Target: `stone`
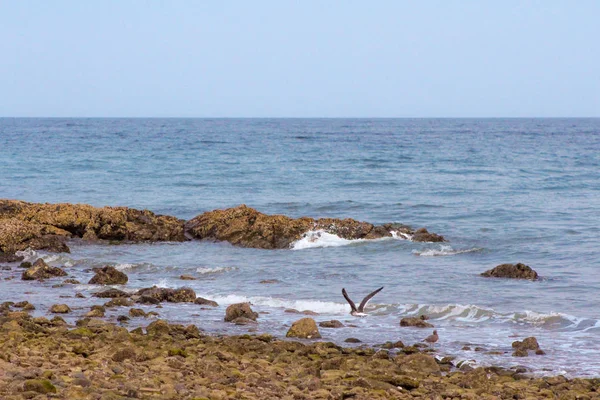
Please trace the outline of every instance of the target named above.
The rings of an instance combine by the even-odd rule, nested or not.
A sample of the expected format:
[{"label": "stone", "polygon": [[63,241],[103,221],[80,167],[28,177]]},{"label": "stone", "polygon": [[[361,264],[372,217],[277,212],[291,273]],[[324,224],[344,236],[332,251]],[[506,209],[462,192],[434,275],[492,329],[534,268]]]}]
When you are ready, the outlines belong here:
[{"label": "stone", "polygon": [[22,280],[41,280],[53,278],[54,277],[65,276],[68,274],[60,268],[56,267],[52,267],[46,264],[44,260],[40,258],[29,268],[22,273]]},{"label": "stone", "polygon": [[24,311],[35,310],[35,306],[30,303],[27,301],[24,301],[16,303],[14,305],[15,308],[22,308]]},{"label": "stone", "polygon": [[121,297],[119,298],[115,298],[109,301],[104,304],[104,307],[108,308],[117,307],[129,307],[133,305],[135,303],[130,299]]},{"label": "stone", "polygon": [[225,322],[231,322],[240,317],[247,318],[254,321],[258,318],[258,313],[254,312],[250,307],[250,303],[236,303],[238,304],[233,304],[227,307],[226,314],[224,318]]},{"label": "stone", "polygon": [[233,323],[237,325],[254,325],[258,323],[254,320],[246,317],[238,317],[231,321]]},{"label": "stone", "polygon": [[129,316],[133,318],[140,317],[146,317],[147,315],[145,311],[141,309],[137,308],[131,308],[129,311]]},{"label": "stone", "polygon": [[332,320],[328,321],[323,321],[319,322],[319,326],[321,327],[328,328],[340,328],[344,327],[343,323],[337,320]]},{"label": "stone", "polygon": [[146,327],[146,331],[148,335],[156,336],[167,335],[170,333],[171,329],[169,325],[166,321],[162,320],[158,320],[153,322]]},{"label": "stone", "polygon": [[512,279],[522,279],[537,280],[538,276],[537,272],[532,269],[528,266],[521,263],[515,264],[503,264],[499,265],[494,268],[480,274],[481,276],[488,277],[511,278]]},{"label": "stone", "polygon": [[23,385],[23,389],[25,392],[30,391],[36,392],[41,394],[56,393],[57,391],[56,387],[47,379],[30,379],[25,381]]},{"label": "stone", "polygon": [[106,266],[99,269],[94,269],[96,275],[90,279],[89,284],[107,285],[124,284],[128,283],[128,276],[124,273],[111,266]]},{"label": "stone", "polygon": [[543,355],[546,353],[542,350],[541,350],[536,338],[534,337],[529,337],[521,341],[513,341],[512,346],[515,350],[512,355],[515,357],[527,357],[529,354],[529,350],[534,351],[538,355]]},{"label": "stone", "polygon": [[200,305],[205,305],[215,307],[219,306],[217,305],[219,304],[215,301],[214,301],[200,297],[197,297],[194,303]]},{"label": "stone", "polygon": [[344,340],[344,342],[349,343],[362,343],[362,341],[361,340],[357,338],[349,337]]},{"label": "stone", "polygon": [[51,306],[50,311],[52,313],[62,313],[60,314],[66,313],[70,313],[71,311],[70,307],[68,305],[64,304],[56,304]]},{"label": "stone", "polygon": [[131,297],[129,296],[131,295],[124,291],[117,289],[113,288],[100,292],[94,293],[95,298],[96,297],[103,298],[126,298]]},{"label": "stone", "polygon": [[413,327],[424,328],[433,327],[433,325],[425,321],[424,319],[415,317],[404,317],[406,318],[402,318],[400,322],[400,326],[405,327]]},{"label": "stone", "polygon": [[65,284],[72,284],[77,285],[81,283],[81,282],[75,279],[67,279],[62,282]]},{"label": "stone", "polygon": [[291,337],[307,339],[316,339],[321,338],[321,336],[316,323],[314,319],[306,317],[294,322],[286,334],[286,337]]},{"label": "stone", "polygon": [[410,355],[396,357],[396,362],[399,366],[401,371],[407,374],[413,374],[417,376],[428,375],[430,374],[439,375],[441,371],[436,359],[432,356],[421,353],[408,354]]},{"label": "stone", "polygon": [[197,278],[189,275],[181,275],[179,278],[182,280],[197,280]]},{"label": "stone", "polygon": [[140,289],[136,294],[141,298],[151,298],[156,300],[159,302],[167,301],[165,302],[195,302],[196,298],[196,295],[193,289],[186,287],[176,289],[166,288],[160,288],[156,286],[152,286],[154,287]]},{"label": "stone", "polygon": [[415,242],[444,242],[446,241],[443,236],[433,233],[427,232],[429,231],[425,228],[421,228],[417,230],[416,230],[412,236],[411,240]]}]

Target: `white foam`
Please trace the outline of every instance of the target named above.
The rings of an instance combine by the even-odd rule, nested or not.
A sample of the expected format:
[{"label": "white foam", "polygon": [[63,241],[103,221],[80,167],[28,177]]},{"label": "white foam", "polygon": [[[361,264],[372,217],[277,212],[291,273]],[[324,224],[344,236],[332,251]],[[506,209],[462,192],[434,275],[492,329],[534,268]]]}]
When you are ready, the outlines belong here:
[{"label": "white foam", "polygon": [[216,267],[212,268],[208,267],[199,267],[195,270],[200,274],[212,274],[231,271],[237,269],[236,267],[232,267],[228,266],[229,267]]},{"label": "white foam", "polygon": [[412,238],[413,236],[409,234],[397,231],[390,231],[390,233],[394,239],[408,240],[412,240]]},{"label": "white foam", "polygon": [[210,299],[226,305],[244,302],[249,302],[254,305],[277,308],[289,308],[301,311],[306,310],[317,312],[321,314],[336,314],[343,315],[349,313],[350,310],[348,305],[339,303],[313,300],[292,300],[277,298],[262,296],[244,296],[231,294],[224,296],[205,296]]},{"label": "white foam", "polygon": [[137,264],[127,263],[119,263],[114,266],[114,268],[120,271],[128,270],[133,269],[136,265]]},{"label": "white foam", "polygon": [[352,240],[341,238],[334,234],[329,233],[324,230],[312,230],[305,233],[302,238],[292,243],[290,247],[293,250],[298,250],[312,248],[337,247],[346,245],[357,242],[363,241],[363,239]]},{"label": "white foam", "polygon": [[34,250],[28,248],[25,250],[16,252],[15,255],[20,257],[24,257],[24,261],[26,261],[30,262],[35,260],[39,257],[38,253]]},{"label": "white foam", "polygon": [[434,249],[413,250],[412,253],[418,256],[430,257],[441,256],[447,256],[460,254],[473,252],[477,252],[483,250],[480,248],[475,248],[460,250],[455,250],[449,245],[441,245],[439,249],[434,248]]}]

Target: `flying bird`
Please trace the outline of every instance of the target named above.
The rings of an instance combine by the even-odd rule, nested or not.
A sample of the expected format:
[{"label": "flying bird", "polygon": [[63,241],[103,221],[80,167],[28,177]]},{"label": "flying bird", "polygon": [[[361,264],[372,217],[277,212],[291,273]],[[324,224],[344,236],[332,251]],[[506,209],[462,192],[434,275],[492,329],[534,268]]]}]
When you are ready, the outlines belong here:
[{"label": "flying bird", "polygon": [[364,311],[364,308],[371,298],[375,296],[379,292],[384,288],[380,286],[380,288],[367,295],[362,301],[357,309],[355,303],[351,300],[346,291],[344,287],[342,290],[342,294],[351,307],[351,311],[350,314],[354,316],[363,317],[367,315]]}]

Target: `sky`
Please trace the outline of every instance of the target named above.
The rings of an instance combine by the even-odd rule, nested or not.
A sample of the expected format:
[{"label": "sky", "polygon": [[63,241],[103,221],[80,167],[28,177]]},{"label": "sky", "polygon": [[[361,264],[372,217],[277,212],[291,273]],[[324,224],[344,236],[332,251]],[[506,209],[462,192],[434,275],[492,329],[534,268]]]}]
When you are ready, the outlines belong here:
[{"label": "sky", "polygon": [[333,0],[214,1],[52,0],[0,0],[0,117],[600,117],[600,1],[508,0],[371,1]]}]

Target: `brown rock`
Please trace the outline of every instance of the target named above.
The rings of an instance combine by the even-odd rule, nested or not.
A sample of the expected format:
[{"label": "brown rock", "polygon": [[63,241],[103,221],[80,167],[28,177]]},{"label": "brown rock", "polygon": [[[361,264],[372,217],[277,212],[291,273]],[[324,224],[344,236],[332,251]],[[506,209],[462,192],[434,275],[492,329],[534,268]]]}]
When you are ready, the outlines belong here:
[{"label": "brown rock", "polygon": [[196,280],[198,279],[194,277],[189,275],[181,275],[179,278],[182,280]]},{"label": "brown rock", "polygon": [[409,374],[420,375],[427,375],[431,374],[438,375],[440,374],[440,368],[434,357],[421,353],[416,353],[408,355],[396,357],[396,361],[399,365],[402,372]]},{"label": "brown rock", "polygon": [[64,304],[56,304],[52,306],[51,305],[50,312],[53,313],[69,313],[72,311],[71,310],[68,305]]},{"label": "brown rock", "polygon": [[400,326],[405,327],[413,327],[424,328],[433,327],[433,325],[427,322],[423,319],[415,317],[405,317],[407,318],[402,318],[400,322]]},{"label": "brown rock", "polygon": [[121,290],[113,288],[100,292],[94,293],[95,298],[96,297],[103,298],[126,298],[130,297],[130,294]]},{"label": "brown rock", "polygon": [[200,305],[205,305],[215,307],[219,306],[218,305],[218,303],[214,301],[200,297],[197,297],[194,303]]},{"label": "brown rock", "polygon": [[22,273],[22,280],[40,280],[49,279],[53,277],[65,276],[68,274],[60,268],[48,266],[43,259],[40,258],[29,268]]},{"label": "brown rock", "polygon": [[425,228],[421,228],[414,232],[412,236],[412,241],[419,242],[444,242],[446,241],[443,236],[433,233],[427,232],[429,231]]},{"label": "brown rock", "polygon": [[92,284],[106,285],[125,284],[128,282],[128,276],[124,273],[111,266],[106,266],[99,269],[94,269],[96,275],[87,283]]},{"label": "brown rock", "polygon": [[341,328],[345,326],[339,321],[337,320],[331,320],[329,321],[323,321],[319,322],[319,326],[321,327],[328,328]]},{"label": "brown rock", "polygon": [[14,306],[16,308],[22,308],[24,311],[35,310],[35,306],[34,306],[30,303],[27,301],[23,301],[21,302],[15,303]]},{"label": "brown rock", "polygon": [[351,337],[350,338],[346,338],[344,341],[344,342],[349,343],[361,343],[362,341],[360,339]]},{"label": "brown rock", "polygon": [[321,336],[315,321],[311,318],[303,318],[295,322],[294,322],[286,334],[286,337],[291,337],[309,339],[314,339],[321,338]]},{"label": "brown rock", "polygon": [[481,276],[488,277],[513,278],[511,279],[524,279],[537,280],[538,276],[537,272],[532,269],[528,266],[521,263],[515,264],[503,264],[499,265],[494,268],[483,273],[481,273]]},{"label": "brown rock", "polygon": [[141,309],[137,308],[131,308],[129,311],[129,316],[133,318],[140,317],[146,317],[147,315],[145,311]]},{"label": "brown rock", "polygon": [[225,322],[231,322],[240,317],[244,317],[254,321],[258,318],[258,313],[254,312],[250,307],[250,303],[236,303],[238,304],[233,304],[227,307],[226,312],[224,319]]},{"label": "brown rock", "polygon": [[238,317],[231,321],[233,323],[237,325],[253,325],[258,323],[254,320],[246,317]]},{"label": "brown rock", "polygon": [[162,335],[166,335],[170,334],[171,330],[171,329],[169,325],[166,321],[162,320],[157,320],[148,325],[146,329],[148,335],[158,336]]},{"label": "brown rock", "polygon": [[134,303],[131,299],[123,297],[117,297],[119,298],[114,298],[104,304],[104,307],[110,308],[113,307],[129,307],[133,305]]},{"label": "brown rock", "polygon": [[161,288],[154,286],[153,287],[140,289],[136,294],[142,297],[155,299],[159,302],[167,301],[168,302],[194,302],[196,299],[196,295],[193,289],[185,287],[176,289],[166,288]]}]

